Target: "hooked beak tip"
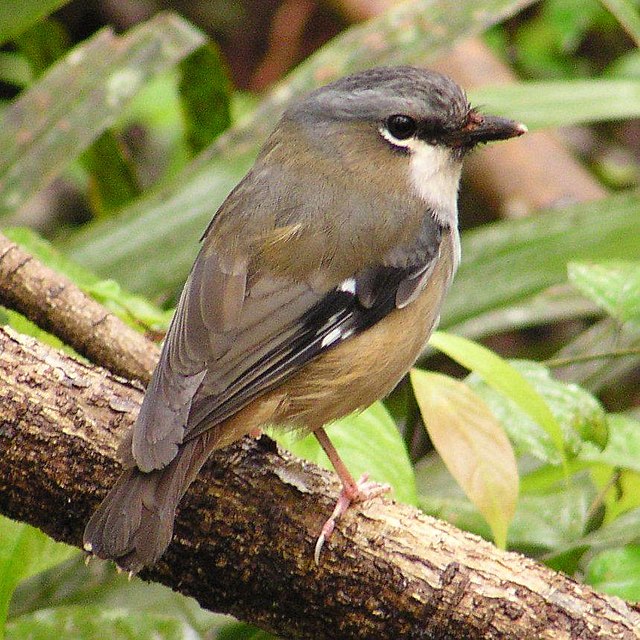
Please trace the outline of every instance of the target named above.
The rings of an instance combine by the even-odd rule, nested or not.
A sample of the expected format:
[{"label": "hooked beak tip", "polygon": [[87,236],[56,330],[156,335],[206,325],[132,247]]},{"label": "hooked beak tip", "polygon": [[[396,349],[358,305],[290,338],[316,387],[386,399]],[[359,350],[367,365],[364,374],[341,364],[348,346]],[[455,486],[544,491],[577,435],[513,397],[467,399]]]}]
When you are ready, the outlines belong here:
[{"label": "hooked beak tip", "polygon": [[514,127],[514,131],[516,136],[520,136],[526,133],[529,131],[527,126],[523,123],[517,123]]},{"label": "hooked beak tip", "polygon": [[527,133],[528,129],[526,125],[507,118],[498,116],[484,115],[472,110],[469,115],[468,123],[459,134],[460,142],[469,146],[492,141],[504,140],[520,136]]}]

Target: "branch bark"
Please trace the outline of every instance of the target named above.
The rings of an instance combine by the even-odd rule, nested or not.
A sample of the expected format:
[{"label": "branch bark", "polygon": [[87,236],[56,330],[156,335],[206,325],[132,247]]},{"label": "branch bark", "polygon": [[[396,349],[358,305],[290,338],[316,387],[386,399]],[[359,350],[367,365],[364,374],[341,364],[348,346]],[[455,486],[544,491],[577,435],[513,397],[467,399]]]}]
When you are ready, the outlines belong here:
[{"label": "branch bark", "polygon": [[158,348],[109,312],[100,304],[85,294],[67,278],[45,266],[16,244],[0,233],[0,304],[20,312],[42,328],[54,334],[80,354],[122,376],[148,382],[159,356]]},{"label": "branch bark", "polygon": [[[204,607],[233,614],[289,638],[481,638],[625,639],[640,638],[640,612],[617,598],[602,595],[517,554],[499,551],[487,542],[402,505],[378,499],[349,511],[323,552],[320,568],[313,563],[313,543],[333,504],[339,486],[333,475],[279,451],[269,439],[245,440],[215,455],[185,497],[177,520],[174,541],[164,559],[142,575],[196,598]],[[113,453],[121,435],[133,422],[143,393],[139,387],[92,365],[81,363],[34,340],[0,329],[0,512],[30,523],[59,540],[80,546],[84,523],[119,472]]]}]

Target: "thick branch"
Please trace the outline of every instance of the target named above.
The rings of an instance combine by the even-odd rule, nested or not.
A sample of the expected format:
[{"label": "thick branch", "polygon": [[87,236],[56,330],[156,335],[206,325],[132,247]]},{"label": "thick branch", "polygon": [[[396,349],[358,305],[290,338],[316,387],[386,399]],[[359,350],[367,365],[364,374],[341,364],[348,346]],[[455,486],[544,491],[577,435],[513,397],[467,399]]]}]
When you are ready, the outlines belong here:
[{"label": "thick branch", "polygon": [[150,342],[141,338],[140,334],[128,326],[83,292],[67,278],[40,263],[16,244],[0,233],[0,304],[18,311],[46,330],[51,332],[93,362],[100,364],[125,377],[148,381],[159,356],[158,348]]},{"label": "thick branch", "polygon": [[[207,608],[231,613],[287,637],[314,638],[554,638],[640,638],[640,613],[619,599],[601,595],[520,555],[498,551],[490,544],[409,508],[377,499],[349,512],[324,550],[319,569],[313,563],[313,542],[336,497],[337,485],[333,475],[278,451],[265,437],[258,443],[243,441],[214,456],[183,501],[172,546],[159,564],[142,575],[197,598]],[[100,369],[76,361],[30,339],[2,330],[0,334],[0,512],[40,527],[53,537],[79,546],[85,521],[115,477],[114,446],[121,433],[133,423],[142,391]]]}]

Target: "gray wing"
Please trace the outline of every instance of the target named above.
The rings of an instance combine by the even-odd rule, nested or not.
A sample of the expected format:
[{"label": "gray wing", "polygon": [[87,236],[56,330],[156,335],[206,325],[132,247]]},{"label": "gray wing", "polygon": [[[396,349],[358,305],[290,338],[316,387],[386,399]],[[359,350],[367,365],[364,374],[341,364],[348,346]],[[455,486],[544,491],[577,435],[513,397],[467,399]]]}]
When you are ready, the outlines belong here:
[{"label": "gray wing", "polygon": [[164,344],[158,365],[149,384],[131,439],[131,450],[136,464],[143,472],[166,466],[174,457],[193,421],[190,417],[196,397],[206,395],[217,397],[224,396],[240,371],[248,369],[278,341],[286,340],[290,325],[322,296],[308,286],[282,281],[269,282],[269,278],[260,279],[251,288],[247,288],[247,260],[225,260],[209,244],[200,252],[184,288]]},{"label": "gray wing", "polygon": [[327,291],[318,291],[307,283],[295,283],[284,277],[252,274],[249,285],[247,260],[224,261],[209,243],[200,253],[184,289],[157,367],[144,400],[133,434],[132,449],[135,462],[144,471],[163,467],[175,457],[179,444],[198,435],[234,414],[254,399],[278,385],[324,351],[375,324],[394,309],[410,303],[423,288],[433,268],[440,243],[440,232],[430,223],[415,245],[406,250],[398,250],[383,258],[380,265],[371,266]]}]

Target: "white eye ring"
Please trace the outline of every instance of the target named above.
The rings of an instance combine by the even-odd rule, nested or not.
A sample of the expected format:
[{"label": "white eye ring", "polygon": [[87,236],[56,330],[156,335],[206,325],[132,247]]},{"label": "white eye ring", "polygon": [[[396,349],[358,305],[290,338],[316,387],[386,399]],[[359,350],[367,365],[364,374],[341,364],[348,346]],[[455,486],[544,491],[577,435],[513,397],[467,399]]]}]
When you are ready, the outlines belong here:
[{"label": "white eye ring", "polygon": [[405,139],[399,139],[392,135],[389,131],[385,126],[381,126],[378,130],[381,136],[388,142],[392,145],[399,148],[408,149],[412,149],[415,147],[416,141],[413,136]]}]

